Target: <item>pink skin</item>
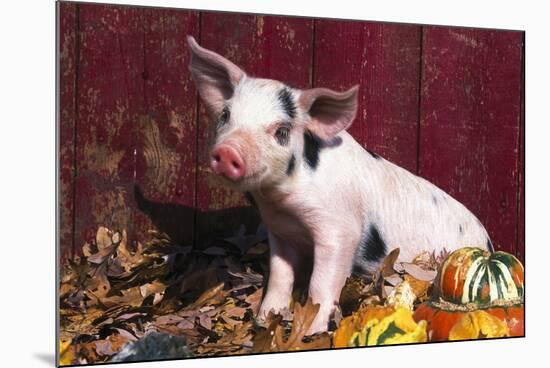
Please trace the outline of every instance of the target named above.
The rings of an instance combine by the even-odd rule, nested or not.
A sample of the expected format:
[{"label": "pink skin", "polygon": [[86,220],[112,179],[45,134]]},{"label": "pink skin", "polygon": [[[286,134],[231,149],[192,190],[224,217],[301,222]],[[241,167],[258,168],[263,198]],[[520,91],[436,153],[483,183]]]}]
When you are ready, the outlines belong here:
[{"label": "pink skin", "polygon": [[268,291],[263,299],[259,313],[261,319],[266,317],[271,309],[275,311],[279,311],[290,306],[292,291],[299,264],[300,257],[295,248],[289,247],[285,247],[278,241],[276,236],[270,233],[269,235],[270,253],[270,275],[267,288]]},{"label": "pink skin", "polygon": [[[368,257],[364,247],[377,249],[369,242],[378,237],[385,255],[398,246],[401,250],[399,260],[409,262],[423,250],[438,253],[473,245],[487,248],[488,234],[479,221],[463,205],[431,183],[381,158],[370,154],[345,131],[352,124],[357,108],[357,86],[341,93],[324,88],[292,91],[291,96],[296,108],[290,135],[285,143],[277,143],[276,134],[282,123],[289,121],[289,114],[283,110],[279,93],[284,86],[281,82],[249,77],[239,67],[216,53],[201,48],[191,36],[188,40],[192,55],[190,70],[203,102],[214,120],[220,119],[225,108],[230,112],[217,130],[216,141],[210,159],[212,170],[234,188],[252,193],[262,218],[269,231],[270,257],[270,273],[267,288],[257,319],[262,321],[272,309],[277,312],[290,306],[296,275],[305,272],[301,262],[304,257],[313,258],[313,268],[308,291],[314,303],[320,304],[320,309],[307,334],[325,331],[336,308],[343,285],[354,267],[363,272],[378,270],[380,259]],[[321,150],[319,163],[314,169],[306,160],[305,130],[329,143]],[[286,171],[292,156],[294,165],[291,174]],[[372,235],[373,227],[377,235]]]},{"label": "pink skin", "polygon": [[303,272],[303,258],[313,256],[313,269],[309,284],[309,295],[314,303],[320,304],[320,309],[307,333],[312,334],[326,330],[331,317],[337,307],[341,290],[352,269],[353,257],[360,236],[359,232],[355,231],[358,216],[351,211],[347,213],[334,212],[328,214],[324,208],[304,211],[306,204],[302,195],[268,192],[263,195],[255,195],[258,207],[264,221],[269,230],[270,258],[270,274],[266,293],[258,315],[259,320],[264,320],[270,310],[278,311],[290,305],[293,286],[299,272]]},{"label": "pink skin", "polygon": [[214,173],[217,175],[223,176],[231,180],[236,181],[240,180],[246,174],[246,167],[244,161],[239,154],[236,149],[226,144],[220,144],[214,148],[211,154],[211,167]]},{"label": "pink skin", "polygon": [[[270,188],[251,188],[252,194],[256,199],[263,219],[269,230],[270,256],[270,273],[267,289],[257,318],[262,321],[272,309],[276,312],[290,305],[295,278],[300,269],[302,256],[313,256],[314,262],[309,289],[309,294],[314,302],[321,305],[320,310],[308,332],[310,334],[326,330],[330,318],[338,303],[339,295],[346,278],[351,272],[354,250],[359,238],[359,233],[345,228],[352,221],[346,216],[338,216],[340,221],[336,222],[326,216],[326,209],[314,214],[309,210],[310,204],[302,205],[303,194],[294,195],[275,191],[268,193]],[[246,78],[245,73],[232,63],[219,55],[198,46],[192,38],[188,40],[193,54],[190,69],[203,101],[213,118],[217,118],[239,84]],[[222,176],[235,185],[249,177],[255,177],[260,166],[258,140],[266,138],[257,136],[258,130],[243,125],[241,129],[230,131],[222,130],[211,153],[210,162],[214,174]],[[297,104],[311,119],[307,127],[321,138],[330,139],[350,125],[356,113],[357,86],[345,92],[337,92],[322,88],[303,91]],[[267,119],[263,134],[269,137],[275,133],[282,117],[268,119],[261,112],[253,117]],[[246,99],[247,111],[254,111],[249,101],[258,97],[255,92]],[[272,106],[279,106],[278,100],[270,100],[264,110],[270,110]],[[243,114],[234,99],[231,111]],[[269,82],[260,82],[255,88],[269,87]],[[226,126],[233,126],[239,122],[231,120]],[[298,164],[302,158],[296,158]],[[265,102],[258,99],[257,103]]]}]

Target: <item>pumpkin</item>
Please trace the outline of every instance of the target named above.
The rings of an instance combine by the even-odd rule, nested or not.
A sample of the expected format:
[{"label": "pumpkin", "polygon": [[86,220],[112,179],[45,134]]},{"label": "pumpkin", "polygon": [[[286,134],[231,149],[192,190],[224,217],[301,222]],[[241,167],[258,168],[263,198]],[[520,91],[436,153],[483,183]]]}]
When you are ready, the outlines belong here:
[{"label": "pumpkin", "polygon": [[337,329],[334,334],[333,339],[334,347],[348,347],[354,345],[349,345],[352,337],[356,332],[361,331],[372,319],[380,320],[396,311],[393,307],[377,306],[364,306],[351,315],[341,320]]},{"label": "pumpkin", "polygon": [[420,342],[427,342],[426,321],[415,322],[411,311],[404,307],[398,307],[395,312],[379,320],[375,318],[370,320],[361,331],[353,334],[347,346],[363,346],[386,345]]},{"label": "pumpkin", "polygon": [[451,329],[449,333],[449,340],[463,340],[468,339],[491,338],[509,336],[509,330],[507,324],[500,319],[482,310],[478,310],[466,313],[462,317]]},{"label": "pumpkin", "polygon": [[444,300],[452,303],[461,304],[473,303],[478,304],[486,304],[500,300],[522,299],[523,295],[524,271],[521,262],[511,254],[500,251],[493,253],[474,247],[466,247],[458,250],[449,255],[441,266],[436,285],[440,297]]},{"label": "pumpkin", "polygon": [[[429,341],[438,341],[449,340],[452,329],[458,324],[470,327],[461,329],[456,327],[454,337],[459,338],[472,338],[477,331],[481,337],[513,336],[522,336],[524,332],[524,308],[523,304],[524,288],[524,271],[521,262],[512,255],[504,252],[491,253],[478,248],[469,247],[458,250],[450,254],[440,267],[434,286],[434,298],[422,304],[415,310],[414,318],[417,322],[426,320]],[[493,318],[502,321],[507,328],[505,332]],[[479,310],[485,313],[472,314]],[[488,335],[485,331],[496,331]],[[470,331],[465,334],[459,331]]]},{"label": "pumpkin", "polygon": [[419,305],[414,314],[415,321],[419,322],[423,320],[427,321],[427,333],[430,341],[442,341],[449,340],[449,336],[451,329],[466,315],[478,311],[482,311],[506,323],[508,329],[507,333],[500,336],[523,336],[524,326],[524,309],[522,304],[514,305],[513,303],[509,305],[504,304],[483,308],[476,307],[471,305],[465,306],[449,303],[442,301],[430,301]]},{"label": "pumpkin", "polygon": [[426,321],[415,322],[411,311],[404,307],[399,307],[395,309],[390,307],[368,307],[364,313],[358,313],[349,317],[341,322],[339,328],[336,330],[333,341],[335,347],[352,347],[361,346],[384,345],[419,342],[427,342]]}]

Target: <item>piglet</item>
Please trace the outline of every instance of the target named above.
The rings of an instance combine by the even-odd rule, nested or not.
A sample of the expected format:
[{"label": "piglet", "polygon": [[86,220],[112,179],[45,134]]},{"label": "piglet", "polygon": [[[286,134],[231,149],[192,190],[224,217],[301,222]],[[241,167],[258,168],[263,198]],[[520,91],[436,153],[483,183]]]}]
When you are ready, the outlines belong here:
[{"label": "piglet", "polygon": [[439,252],[473,245],[492,250],[492,244],[484,227],[466,207],[431,183],[365,149],[346,132],[356,117],[358,86],[343,92],[322,88],[300,90],[275,80],[256,78],[248,75],[239,67],[220,55],[199,46],[192,36],[187,39],[191,51],[190,72],[203,102],[215,125],[215,141],[210,152],[211,171],[231,187],[243,192],[254,201],[267,228],[270,248],[270,271],[267,288],[257,319],[261,321],[272,310],[276,312],[289,306],[295,278],[303,269],[302,260],[313,257],[313,267],[308,290],[313,302],[321,304],[310,330],[310,334],[327,330],[329,322],[338,304],[340,294],[346,279],[352,272],[366,273],[375,271],[383,258],[394,248],[400,247],[399,261],[409,261],[423,250]]}]

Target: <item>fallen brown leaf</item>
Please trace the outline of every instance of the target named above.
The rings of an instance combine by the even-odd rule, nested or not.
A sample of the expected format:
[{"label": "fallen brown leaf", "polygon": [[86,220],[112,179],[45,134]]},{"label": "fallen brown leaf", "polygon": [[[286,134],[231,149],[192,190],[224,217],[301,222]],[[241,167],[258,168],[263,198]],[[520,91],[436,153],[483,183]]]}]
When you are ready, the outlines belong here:
[{"label": "fallen brown leaf", "polygon": [[428,299],[428,291],[432,284],[432,282],[419,280],[410,275],[404,275],[405,281],[407,281],[411,287],[414,293],[419,301],[422,302]]},{"label": "fallen brown leaf", "polygon": [[320,304],[313,304],[309,297],[304,306],[296,302],[293,309],[294,316],[290,333],[286,336],[285,330],[280,324],[282,317],[273,315],[271,312],[269,317],[268,315],[269,325],[265,331],[258,332],[254,340],[253,350],[259,352],[266,352],[321,349],[330,347],[330,338],[327,333],[323,333],[306,338],[306,334],[314,319],[318,312]]},{"label": "fallen brown leaf", "polygon": [[401,262],[401,264],[405,272],[413,277],[418,280],[424,281],[431,282],[435,279],[437,272],[433,270],[425,269],[418,265],[414,263]]},{"label": "fallen brown leaf", "polygon": [[350,314],[355,310],[356,310],[363,300],[367,295],[370,286],[365,279],[357,276],[353,275],[347,278],[344,286],[340,295],[339,303],[343,314],[346,316]]},{"label": "fallen brown leaf", "polygon": [[256,353],[271,352],[274,347],[272,347],[274,334],[276,329],[280,327],[280,322],[282,321],[282,317],[280,315],[276,315],[270,312],[266,318],[267,328],[257,331],[253,339],[252,351]]},{"label": "fallen brown leaf", "polygon": [[253,314],[255,315],[258,313],[263,294],[263,288],[258,288],[256,291],[246,297],[244,301],[249,304]]},{"label": "fallen brown leaf", "polygon": [[380,269],[380,273],[383,278],[388,277],[396,273],[395,268],[394,270],[394,265],[398,257],[400,252],[400,248],[396,248],[390,252],[384,259],[381,265]]},{"label": "fallen brown leaf", "polygon": [[227,294],[224,290],[224,283],[219,283],[219,284],[202,293],[200,297],[196,301],[190,305],[187,309],[192,309],[200,307],[207,305],[218,304],[225,298]]}]

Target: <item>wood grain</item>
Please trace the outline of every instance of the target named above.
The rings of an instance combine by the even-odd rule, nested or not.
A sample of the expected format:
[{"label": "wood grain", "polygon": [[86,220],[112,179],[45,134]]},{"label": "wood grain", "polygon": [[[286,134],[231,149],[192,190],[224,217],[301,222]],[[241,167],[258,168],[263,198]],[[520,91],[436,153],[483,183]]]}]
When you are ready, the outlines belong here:
[{"label": "wood grain", "polygon": [[425,27],[423,46],[423,65],[421,99],[420,144],[419,158],[421,175],[432,181],[464,204],[475,213],[488,230],[496,249],[514,252],[516,247],[518,188],[518,138],[519,134],[522,36],[520,32],[514,32],[442,27]]},{"label": "wood grain", "polygon": [[142,73],[144,69],[143,44],[143,34],[138,13],[138,8],[79,4],[80,42],[80,53],[78,78],[79,86],[77,93],[78,105],[78,128],[76,138],[76,156],[77,168],[75,206],[75,249],[79,250],[84,242],[93,239],[98,226],[105,226],[117,230],[127,229],[132,235],[135,208],[131,194],[133,185],[134,171],[135,130],[140,117],[144,115],[144,99]]},{"label": "wood grain", "polygon": [[187,68],[189,57],[184,36],[192,33],[202,45],[227,57],[252,75],[281,80],[297,88],[316,86],[343,90],[360,83],[359,115],[349,131],[363,146],[435,183],[469,207],[486,226],[497,249],[513,252],[524,259],[524,147],[523,34],[519,32],[348,21],[189,11],[185,10],[68,3],[59,3],[60,128],[59,181],[60,242],[62,257],[78,255],[84,241],[91,241],[99,225],[128,230],[132,240],[143,239],[152,227],[168,233],[179,243],[205,245],[210,238],[236,232],[243,223],[253,232],[259,218],[240,194],[211,182],[206,157],[212,137],[205,111],[200,105]]},{"label": "wood grain", "polygon": [[62,261],[73,256],[74,191],[74,179],[75,173],[74,158],[76,123],[76,98],[77,50],[77,5],[72,3],[58,3],[59,35],[59,102],[60,106],[59,123],[59,194],[59,227],[60,255]]},{"label": "wood grain", "polygon": [[421,30],[420,26],[350,21],[318,20],[316,24],[314,85],[318,87],[326,87],[338,90],[345,90],[356,84],[360,84],[358,115],[349,131],[360,144],[416,174],[417,168],[417,144]]},{"label": "wood grain", "polygon": [[[300,18],[214,13],[202,13],[200,42],[202,46],[215,51],[234,62],[252,76],[281,80],[296,88],[305,88],[310,86],[312,59],[312,45],[313,33],[312,20]],[[202,106],[199,115],[199,131],[198,196],[198,208],[202,211],[217,211],[228,208],[239,207],[247,207],[248,203],[244,201],[242,194],[229,190],[209,180],[207,161],[209,142],[213,137],[208,128],[208,119]],[[201,228],[210,228],[213,233],[227,229],[231,232],[237,231],[242,223],[254,225],[257,215],[244,210],[241,218],[233,216],[229,218],[224,216],[225,212],[218,212],[220,216],[203,216],[197,225]]]},{"label": "wood grain", "polygon": [[521,91],[520,98],[521,108],[520,123],[519,146],[519,156],[518,205],[518,226],[517,243],[515,252],[517,257],[523,262],[525,262],[525,34],[523,34],[522,41],[522,66]]},{"label": "wood grain", "polygon": [[139,211],[134,218],[134,227],[141,230],[137,237],[143,239],[145,235],[145,231],[156,227],[167,234],[178,243],[192,244],[194,228],[196,147],[197,133],[196,125],[197,97],[188,69],[189,57],[186,40],[187,35],[198,37],[199,17],[197,12],[155,8],[141,8],[139,12],[141,24],[144,28],[144,70],[142,71],[145,115],[141,117],[137,123],[136,140],[137,157],[136,162],[136,183],[147,200],[137,203],[145,212]]}]

